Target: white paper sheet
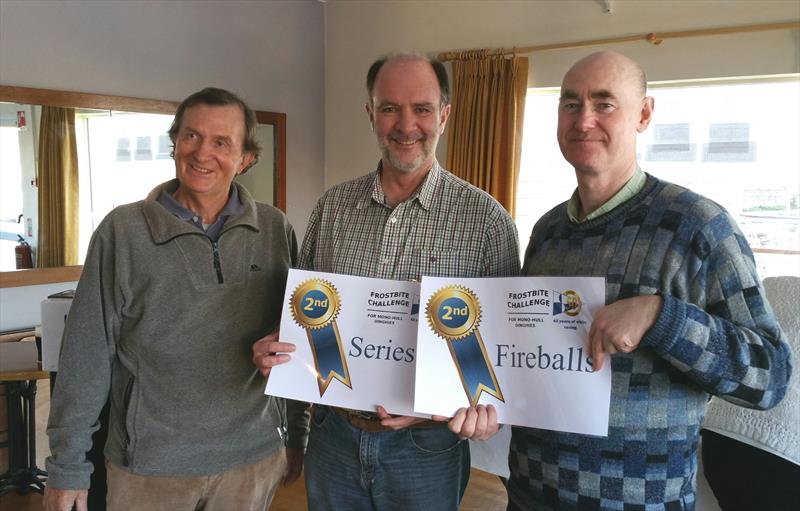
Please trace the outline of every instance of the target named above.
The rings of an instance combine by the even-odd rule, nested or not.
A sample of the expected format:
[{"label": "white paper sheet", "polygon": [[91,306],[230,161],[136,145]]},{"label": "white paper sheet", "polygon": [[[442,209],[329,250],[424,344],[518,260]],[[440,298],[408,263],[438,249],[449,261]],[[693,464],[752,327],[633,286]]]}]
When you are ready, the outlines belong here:
[{"label": "white paper sheet", "polygon": [[[290,362],[272,368],[265,393],[298,400],[370,411],[382,404],[391,415],[418,415],[413,412],[414,372],[416,353],[416,336],[419,306],[419,283],[383,280],[293,269],[289,271],[280,330],[280,341],[293,343],[297,347]],[[339,346],[334,345],[337,332]]]},{"label": "white paper sheet", "polygon": [[610,362],[599,371],[593,372],[586,343],[594,312],[604,305],[605,285],[603,278],[552,277],[527,277],[480,279],[450,279],[424,277],[421,285],[420,318],[418,335],[414,411],[423,414],[453,415],[458,408],[478,404],[493,404],[497,409],[500,423],[603,436],[607,436],[611,383]]}]

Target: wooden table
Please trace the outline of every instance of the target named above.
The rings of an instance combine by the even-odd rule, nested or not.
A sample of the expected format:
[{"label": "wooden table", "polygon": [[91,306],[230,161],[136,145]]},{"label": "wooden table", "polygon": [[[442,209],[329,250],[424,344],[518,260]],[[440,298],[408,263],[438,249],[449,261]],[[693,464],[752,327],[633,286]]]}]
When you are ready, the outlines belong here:
[{"label": "wooden table", "polygon": [[32,490],[43,494],[47,473],[36,466],[36,440],[35,399],[37,388],[37,380],[50,378],[50,372],[38,370],[0,372],[0,383],[6,386],[6,395],[8,415],[8,441],[3,443],[9,450],[9,470],[0,477],[0,496],[13,490],[23,495]]}]

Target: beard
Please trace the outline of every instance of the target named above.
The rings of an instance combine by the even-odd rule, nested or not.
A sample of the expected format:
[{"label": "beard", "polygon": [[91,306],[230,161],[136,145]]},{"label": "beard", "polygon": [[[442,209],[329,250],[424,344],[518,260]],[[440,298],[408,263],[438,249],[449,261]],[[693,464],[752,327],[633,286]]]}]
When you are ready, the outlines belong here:
[{"label": "beard", "polygon": [[403,161],[399,155],[393,152],[389,139],[390,137],[378,138],[378,144],[382,154],[383,159],[387,161],[396,169],[405,173],[410,173],[418,169],[425,161],[429,159],[434,152],[438,138],[428,137],[421,138],[422,144],[422,149],[418,155],[410,161]]}]

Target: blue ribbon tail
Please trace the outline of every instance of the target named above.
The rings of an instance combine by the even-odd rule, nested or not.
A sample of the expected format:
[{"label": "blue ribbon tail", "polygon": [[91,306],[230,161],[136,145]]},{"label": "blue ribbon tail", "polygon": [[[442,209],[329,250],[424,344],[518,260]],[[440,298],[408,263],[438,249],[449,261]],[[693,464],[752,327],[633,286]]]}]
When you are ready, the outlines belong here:
[{"label": "blue ribbon tail", "polygon": [[315,356],[317,367],[320,390],[321,397],[334,377],[352,389],[348,370],[342,349],[338,331],[333,322],[322,328],[314,330],[308,330]]},{"label": "blue ribbon tail", "polygon": [[474,406],[478,403],[481,392],[485,391],[503,402],[504,399],[485,351],[482,340],[478,332],[470,333],[466,338],[455,341],[449,341],[466,392],[470,401],[470,405]]}]

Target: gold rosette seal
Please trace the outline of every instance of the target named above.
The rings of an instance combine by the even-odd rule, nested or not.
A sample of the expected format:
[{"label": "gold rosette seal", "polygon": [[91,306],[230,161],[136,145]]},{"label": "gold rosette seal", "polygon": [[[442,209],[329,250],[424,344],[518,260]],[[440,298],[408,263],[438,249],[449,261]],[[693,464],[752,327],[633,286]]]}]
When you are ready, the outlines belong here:
[{"label": "gold rosette seal", "polygon": [[426,307],[426,314],[429,326],[434,333],[446,341],[471,406],[475,406],[479,401],[481,393],[485,392],[504,402],[503,396],[492,367],[478,327],[481,319],[481,309],[479,301],[474,292],[464,286],[450,285],[437,290],[430,298]]},{"label": "gold rosette seal", "polygon": [[349,372],[336,321],[341,307],[341,302],[338,291],[330,282],[316,278],[302,282],[291,295],[290,307],[293,318],[306,331],[314,358],[315,367],[317,371],[317,378],[321,398],[334,377],[348,387],[352,388]]}]

